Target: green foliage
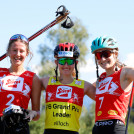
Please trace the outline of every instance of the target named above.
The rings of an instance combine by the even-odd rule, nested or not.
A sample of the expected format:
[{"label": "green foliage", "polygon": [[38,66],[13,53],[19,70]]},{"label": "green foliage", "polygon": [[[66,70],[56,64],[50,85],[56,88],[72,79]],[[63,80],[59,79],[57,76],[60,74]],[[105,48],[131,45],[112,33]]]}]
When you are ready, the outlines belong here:
[{"label": "green foliage", "polygon": [[54,76],[55,75],[55,71],[54,70],[56,67],[55,63],[52,61],[46,61],[44,65],[41,66],[41,70],[39,71],[39,75],[40,77],[47,76]]},{"label": "green foliage", "polygon": [[[134,124],[134,99],[133,99],[133,104],[130,112],[129,123],[131,124],[132,123]],[[126,122],[128,117],[126,117]],[[127,116],[129,116],[127,115]]]},{"label": "green foliage", "polygon": [[44,100],[45,96],[45,91],[42,91],[41,96],[41,108],[40,106],[41,111],[41,115],[39,120],[37,121],[32,121],[29,123],[30,129],[30,134],[43,134],[45,125],[45,98]]},{"label": "green foliage", "polygon": [[134,134],[134,123],[129,123],[128,128],[128,134]]},{"label": "green foliage", "polygon": [[130,118],[130,122],[133,122],[134,124],[134,111],[132,110],[131,109]]},{"label": "green foliage", "polygon": [[83,109],[82,114],[80,120],[80,128],[79,133],[82,134],[92,134],[92,130],[94,123],[94,119],[95,113],[94,115],[95,111],[94,113],[95,108],[95,104],[94,103],[90,106],[90,110],[88,111],[84,106]]},{"label": "green foliage", "polygon": [[45,125],[45,112],[42,112],[40,119],[37,121],[32,121],[29,123],[30,129],[30,134],[43,134]]}]

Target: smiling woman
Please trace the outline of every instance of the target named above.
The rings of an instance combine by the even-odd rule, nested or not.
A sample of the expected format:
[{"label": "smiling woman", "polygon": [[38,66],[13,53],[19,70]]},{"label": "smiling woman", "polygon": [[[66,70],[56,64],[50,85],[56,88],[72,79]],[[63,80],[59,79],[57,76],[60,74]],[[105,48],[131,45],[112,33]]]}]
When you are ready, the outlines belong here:
[{"label": "smiling woman", "polygon": [[[26,58],[30,52],[29,48],[29,44],[28,40],[25,36],[20,34],[16,34],[10,38],[7,51],[7,55],[9,56],[11,64],[10,68],[0,68],[0,105],[1,103],[0,112],[0,127],[1,133],[12,134],[17,133],[15,132],[22,134],[24,133],[29,134],[29,128],[28,121],[34,120],[38,120],[40,116],[39,114],[40,108],[40,99],[41,87],[41,83],[39,79],[34,72],[28,71],[24,68],[23,64]],[[15,109],[13,110],[19,111],[19,107],[20,107],[25,110],[27,114],[14,113],[10,115],[7,114],[11,113],[13,113],[8,110],[4,111],[4,109],[10,109],[12,112],[14,107]],[[31,98],[32,108],[32,110],[28,110],[28,105]],[[10,119],[11,122],[9,127],[8,125],[7,125]],[[23,122],[25,125],[25,127],[22,126]],[[14,118],[12,120],[12,118],[14,114]],[[21,118],[21,121],[18,119]],[[3,118],[6,117],[8,118]]]},{"label": "smiling woman", "polygon": [[[80,118],[83,103],[83,99],[84,95],[88,95],[90,98],[94,99],[95,97],[95,88],[92,84],[87,82],[83,80],[78,79],[78,71],[77,69],[78,59],[80,55],[80,51],[78,47],[74,44],[65,42],[67,43],[61,43],[55,47],[54,52],[54,53],[56,68],[55,72],[56,76],[43,78],[42,79],[43,86],[46,91],[46,108],[45,115],[46,113],[45,124],[45,129],[44,134],[78,134],[79,130],[79,116]],[[75,69],[76,75],[74,78],[73,73]],[[59,71],[59,76],[58,73],[58,69]]]},{"label": "smiling woman", "polygon": [[[96,85],[96,95],[95,99],[96,103],[95,120],[95,124],[93,130],[93,134],[101,134],[99,133],[108,134],[125,134],[125,119],[127,114],[127,110],[130,96],[133,84],[134,78],[134,68],[130,67],[123,66],[123,64],[120,64],[118,60],[118,45],[114,38],[101,36],[92,41],[91,50],[92,52],[95,56],[96,65],[97,69],[97,82],[93,84]],[[98,65],[106,71],[99,76],[98,71]]]}]

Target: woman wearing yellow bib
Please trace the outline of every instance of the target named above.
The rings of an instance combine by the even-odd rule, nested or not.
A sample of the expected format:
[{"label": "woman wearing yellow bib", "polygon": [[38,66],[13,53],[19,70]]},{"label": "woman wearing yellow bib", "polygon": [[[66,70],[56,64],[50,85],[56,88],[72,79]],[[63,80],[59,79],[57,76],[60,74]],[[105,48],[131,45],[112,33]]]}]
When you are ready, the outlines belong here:
[{"label": "woman wearing yellow bib", "polygon": [[[71,43],[61,43],[55,47],[54,52],[54,57],[56,58],[55,62],[56,66],[55,72],[56,76],[52,77],[42,78],[43,85],[46,91],[46,112],[45,125],[45,129],[44,134],[78,134],[79,128],[79,116],[80,118],[83,103],[83,99],[84,95],[87,95],[94,100],[95,98],[95,87],[90,83],[83,80],[78,79],[78,72],[77,68],[78,60],[77,60],[80,55],[80,51],[78,47],[75,44]],[[76,80],[74,77],[74,69],[76,74]],[[59,73],[60,75],[58,77],[58,70],[59,68]]]}]

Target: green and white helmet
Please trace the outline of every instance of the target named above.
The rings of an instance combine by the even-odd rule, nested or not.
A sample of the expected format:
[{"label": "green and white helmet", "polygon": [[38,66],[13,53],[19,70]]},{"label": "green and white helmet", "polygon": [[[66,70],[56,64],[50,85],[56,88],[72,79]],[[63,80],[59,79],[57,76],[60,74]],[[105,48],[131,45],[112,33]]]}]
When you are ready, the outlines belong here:
[{"label": "green and white helmet", "polygon": [[114,41],[116,40],[110,37],[102,36],[100,37],[98,37],[94,40],[93,41],[91,47],[91,52],[94,54],[95,51],[99,49],[106,48],[111,48],[112,49],[117,48],[118,50],[118,46],[116,41]]}]

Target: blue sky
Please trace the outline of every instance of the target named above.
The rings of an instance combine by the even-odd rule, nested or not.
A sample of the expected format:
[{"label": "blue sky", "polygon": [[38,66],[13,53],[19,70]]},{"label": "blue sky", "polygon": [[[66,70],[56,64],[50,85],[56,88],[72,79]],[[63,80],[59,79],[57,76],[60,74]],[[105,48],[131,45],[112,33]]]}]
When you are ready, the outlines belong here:
[{"label": "blue sky", "polygon": [[[89,55],[85,58],[88,62],[87,66],[85,66],[79,70],[82,79],[92,82],[96,79],[96,75],[94,61],[93,62],[94,57],[90,52],[90,47],[92,40],[98,36],[107,35],[115,38],[119,45],[119,57],[120,61],[124,62],[129,65],[134,66],[134,59],[133,61],[134,53],[134,42],[133,44],[134,36],[134,12],[133,8],[134,2],[133,0],[84,0],[71,0],[73,1],[65,0],[33,0],[27,0],[19,1],[15,0],[9,1],[11,0],[0,1],[0,55],[5,54],[6,50],[9,39],[12,35],[19,33],[29,37],[48,24],[55,19],[55,12],[60,5],[65,5],[67,9],[71,12],[69,16],[72,17],[76,17],[81,20],[82,23],[86,28],[90,36],[90,37],[87,43],[89,50]],[[34,56],[32,60],[29,64],[29,66],[32,70],[32,67],[40,63],[40,55],[37,53],[39,44],[41,44],[45,42],[47,31],[32,41],[30,43]],[[0,62],[0,67],[10,67],[10,62],[8,58],[7,58]]]}]

